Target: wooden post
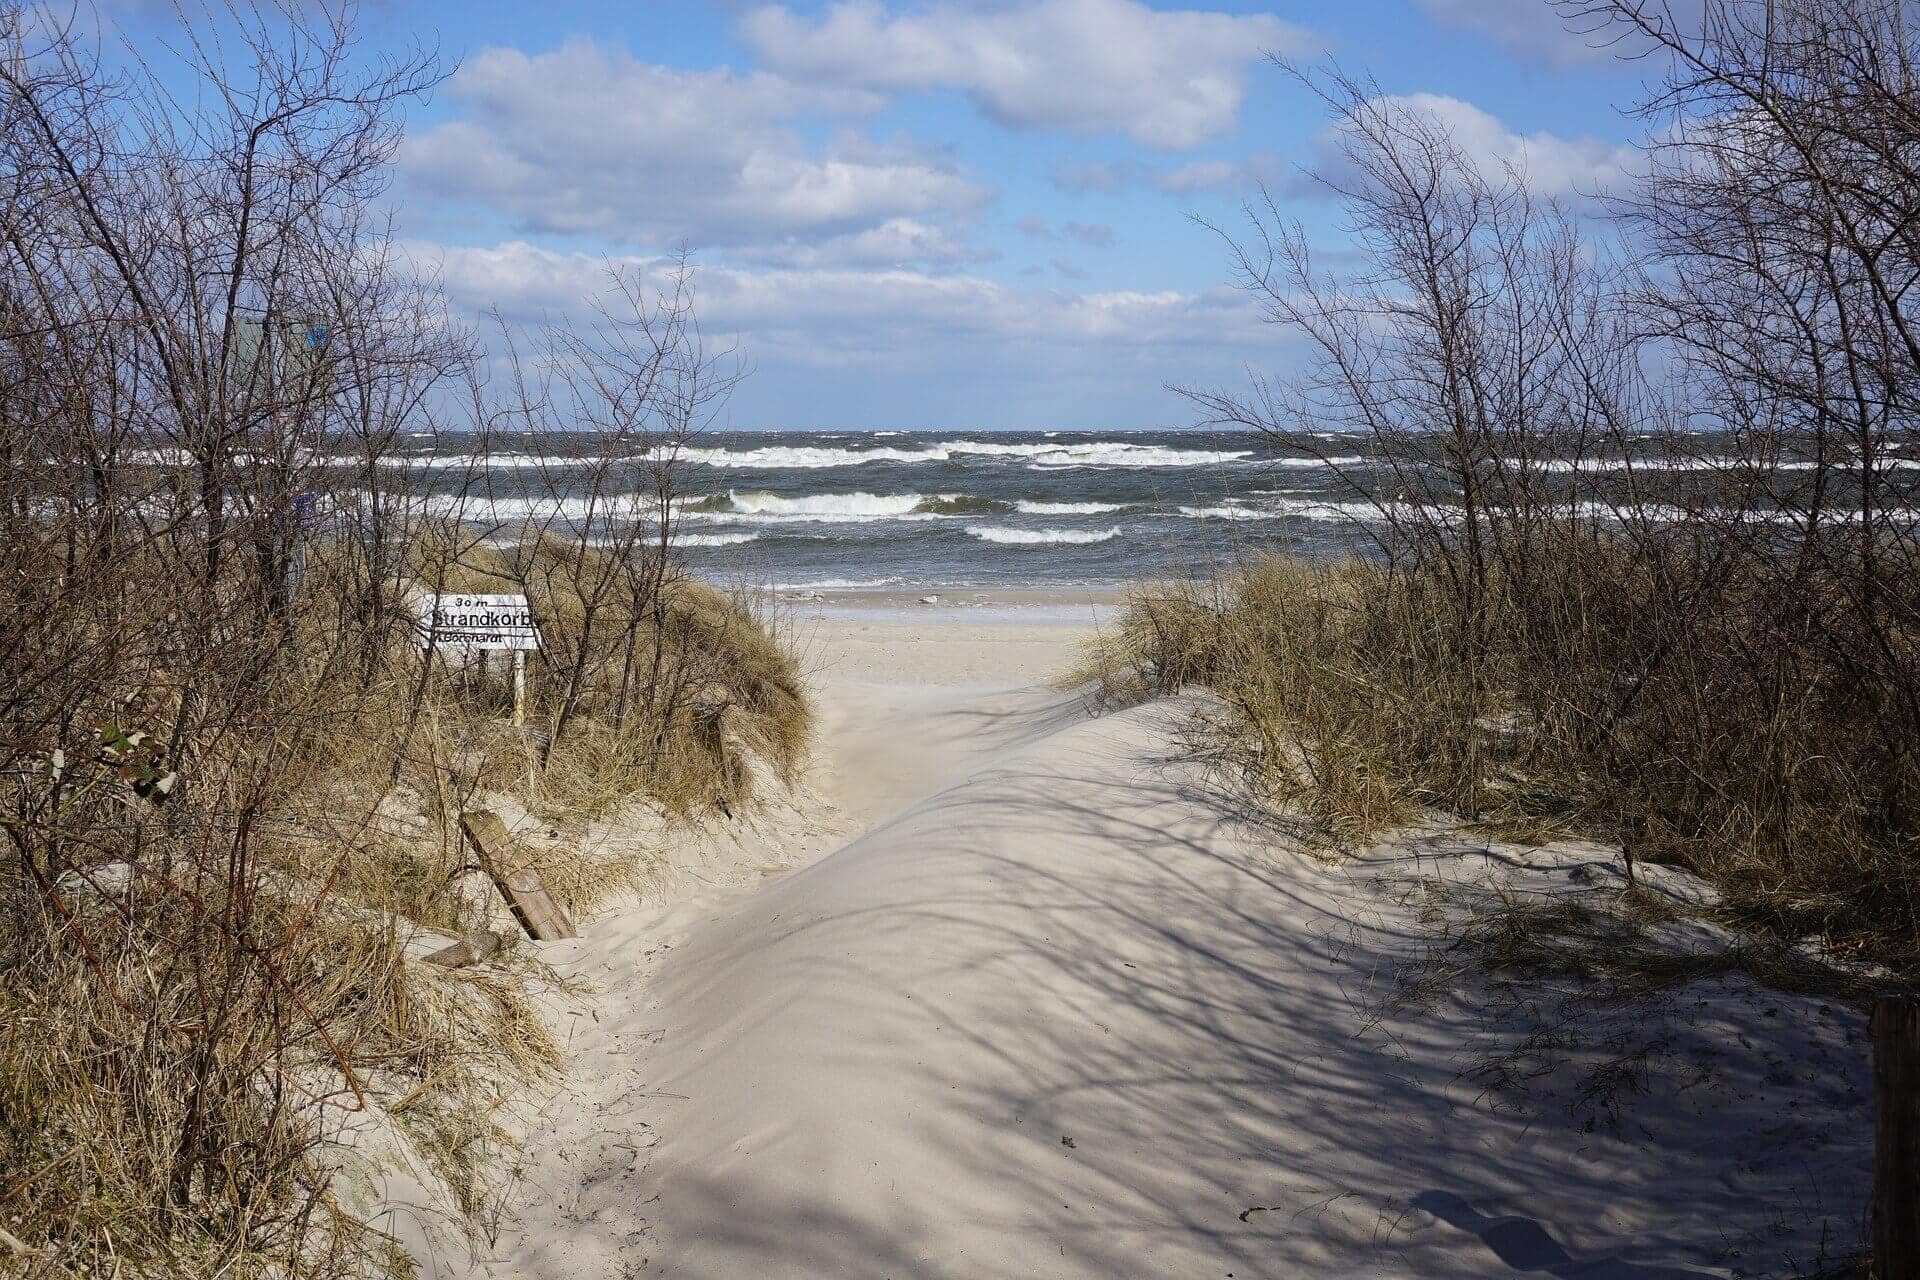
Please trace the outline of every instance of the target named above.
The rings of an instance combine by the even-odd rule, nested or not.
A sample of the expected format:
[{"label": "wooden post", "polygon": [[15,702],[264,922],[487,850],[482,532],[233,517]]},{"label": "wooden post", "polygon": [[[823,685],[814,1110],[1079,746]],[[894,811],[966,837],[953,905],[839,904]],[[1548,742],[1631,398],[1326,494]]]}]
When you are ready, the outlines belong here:
[{"label": "wooden post", "polygon": [[525,702],[526,655],[525,650],[515,649],[513,653],[513,698],[512,725],[517,726],[524,724]]},{"label": "wooden post", "polygon": [[1873,1042],[1876,1162],[1872,1209],[1874,1275],[1880,1280],[1920,1280],[1920,997],[1881,995],[1874,1000],[1870,1025]]},{"label": "wooden post", "polygon": [[566,939],[577,936],[572,922],[562,908],[550,898],[537,873],[519,865],[512,838],[500,818],[488,810],[475,810],[461,815],[462,829],[481,866],[495,883],[527,934],[536,940]]}]

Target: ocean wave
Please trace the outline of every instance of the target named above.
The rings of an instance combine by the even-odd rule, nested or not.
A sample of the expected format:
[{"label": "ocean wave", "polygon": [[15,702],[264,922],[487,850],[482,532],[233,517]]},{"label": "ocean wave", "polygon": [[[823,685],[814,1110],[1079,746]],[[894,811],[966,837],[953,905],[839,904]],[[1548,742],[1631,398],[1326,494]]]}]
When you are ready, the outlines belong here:
[{"label": "ocean wave", "polygon": [[[528,455],[416,454],[395,456],[379,459],[379,465],[392,468],[449,470],[468,469],[477,472],[492,470],[541,469],[589,463],[597,460],[555,455]],[[325,461],[335,465],[348,466],[364,463],[364,459],[342,454],[328,455]]]},{"label": "ocean wave", "polygon": [[[495,471],[533,470],[555,470],[573,467],[607,468],[619,464],[657,464],[669,460],[670,455],[662,452],[635,455],[490,453],[425,453],[381,455],[374,460],[378,468],[393,470],[468,471],[477,474]],[[331,453],[315,456],[311,461],[318,465],[352,469],[366,466],[368,460],[364,454]]]},{"label": "ocean wave", "polygon": [[753,532],[721,532],[706,534],[679,534],[674,536],[673,545],[683,547],[716,547],[742,544],[756,540],[760,536]]},{"label": "ocean wave", "polygon": [[970,536],[989,542],[1008,545],[1089,544],[1105,542],[1120,536],[1120,529],[1116,527],[1107,530],[1025,529],[994,526],[969,527],[966,531]]},{"label": "ocean wave", "polygon": [[986,514],[1013,510],[1017,505],[1004,500],[968,494],[940,494],[925,498],[916,510],[920,514],[959,516]]},{"label": "ocean wave", "polygon": [[1176,510],[1182,518],[1210,520],[1268,520],[1292,518],[1319,521],[1378,520],[1382,515],[1380,508],[1367,501],[1344,501],[1318,498],[1278,496],[1289,491],[1260,490],[1254,492],[1263,496],[1259,502],[1229,498],[1215,505],[1195,506],[1179,506]]},{"label": "ocean wave", "polygon": [[772,589],[779,592],[818,590],[863,590],[884,588],[901,585],[906,579],[895,576],[861,579],[830,578],[795,581],[784,581],[772,584]]},{"label": "ocean wave", "polygon": [[1052,468],[1084,466],[1167,467],[1223,464],[1251,456],[1254,450],[1203,450],[1115,441],[1105,441],[1076,444],[1008,444],[956,440],[943,442],[939,448],[951,454],[1028,458],[1032,467]]},{"label": "ocean wave", "polygon": [[[1380,520],[1384,517],[1381,508],[1370,502],[1276,496],[1286,491],[1255,491],[1266,498],[1258,504],[1230,498],[1217,506],[1182,506],[1177,509],[1182,517],[1192,519],[1222,519],[1235,520],[1292,518],[1331,522]],[[1388,503],[1389,511],[1406,511],[1400,504]]]},{"label": "ocean wave", "polygon": [[807,495],[788,497],[762,491],[729,490],[726,495],[715,495],[689,503],[682,512],[694,518],[861,523],[884,519],[913,520],[981,514],[1012,510],[1006,501],[958,493],[926,495],[917,493],[883,495],[864,492]]},{"label": "ocean wave", "polygon": [[842,516],[875,517],[904,515],[912,512],[923,502],[923,495],[916,493],[881,495],[865,492],[787,497],[763,491],[729,490],[724,499],[711,499],[712,505],[698,504],[689,508],[690,512],[720,512],[734,514],[797,517]]},{"label": "ocean wave", "polygon": [[1062,515],[1091,514],[1105,514],[1121,510],[1125,504],[1102,502],[1050,501],[1021,499],[1012,504],[1016,510],[1023,514]]},{"label": "ocean wave", "polygon": [[792,469],[817,469],[864,465],[876,462],[920,463],[946,461],[949,456],[943,449],[907,450],[890,447],[852,449],[811,446],[766,446],[747,450],[720,448],[690,447],[682,452],[681,457],[690,463],[723,468]]},{"label": "ocean wave", "polygon": [[[1813,471],[1820,463],[1810,459],[1782,459],[1770,461],[1729,456],[1701,455],[1689,457],[1606,458],[1507,460],[1512,465],[1541,472],[1560,474],[1611,473],[1631,470],[1659,473],[1706,471],[1752,473]],[[1881,467],[1899,469],[1920,467],[1920,460],[1892,458],[1881,460]],[[1856,460],[1836,459],[1827,464],[1836,471],[1857,471],[1859,467]]]},{"label": "ocean wave", "polygon": [[1279,509],[1266,509],[1237,505],[1222,505],[1205,507],[1181,506],[1177,508],[1180,515],[1190,519],[1278,519],[1295,513]]},{"label": "ocean wave", "polygon": [[474,495],[433,495],[424,503],[427,513],[472,523],[502,524],[510,522],[559,520],[566,521],[652,519],[660,509],[649,495],[622,494],[591,497],[559,497],[548,495],[505,497]]},{"label": "ocean wave", "polygon": [[[1629,470],[1645,472],[1674,472],[1730,470],[1750,465],[1736,458],[1703,456],[1690,458],[1652,458],[1506,459],[1507,464],[1516,468],[1552,474],[1582,474],[1623,472]],[[1798,470],[1803,464],[1784,462],[1774,465],[1776,470]]]},{"label": "ocean wave", "polygon": [[[766,446],[744,450],[690,445],[677,451],[678,459],[691,464],[728,468],[782,469],[823,469],[891,462],[910,464],[951,461],[960,456],[1022,458],[1039,467],[1111,466],[1152,468],[1226,464],[1252,456],[1253,450],[1203,450],[1119,442],[1001,444],[960,439],[916,449],[893,446]],[[384,467],[445,470],[544,470],[605,465],[612,460],[600,455],[502,454],[418,454],[383,457],[378,464]],[[1367,461],[1358,455],[1332,458],[1275,458],[1268,461],[1281,467],[1317,467],[1331,463],[1349,465]],[[624,463],[645,464],[671,461],[675,453],[663,450],[617,459]],[[338,453],[317,460],[342,467],[363,464],[365,459]],[[903,432],[875,432],[873,438],[903,436]]]},{"label": "ocean wave", "polygon": [[1023,458],[1035,467],[1108,466],[1131,467],[1165,467],[1224,464],[1249,457],[1255,451],[1189,449],[1115,441],[1077,444],[987,442],[964,439],[945,440],[916,450],[893,447],[847,448],[811,446],[767,446],[742,450],[723,448],[688,447],[680,455],[687,462],[718,467],[776,469],[782,468],[813,469],[858,466],[879,462],[894,462],[912,464],[946,462],[964,456]]}]

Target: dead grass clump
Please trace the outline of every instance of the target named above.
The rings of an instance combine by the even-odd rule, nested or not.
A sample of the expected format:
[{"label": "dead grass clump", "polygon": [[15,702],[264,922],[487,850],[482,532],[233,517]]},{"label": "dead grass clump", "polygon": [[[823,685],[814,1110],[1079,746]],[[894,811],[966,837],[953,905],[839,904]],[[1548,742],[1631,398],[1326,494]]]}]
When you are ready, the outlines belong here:
[{"label": "dead grass clump", "polygon": [[1200,684],[1231,704],[1241,763],[1256,779],[1261,791],[1307,817],[1322,837],[1336,844],[1357,841],[1412,817],[1424,803],[1439,800],[1473,812],[1485,806],[1478,734],[1460,732],[1497,712],[1485,673],[1459,662],[1446,627],[1437,624],[1420,592],[1408,591],[1380,566],[1358,561],[1324,564],[1274,557],[1243,565],[1210,584],[1163,584],[1138,592],[1113,631],[1096,641],[1081,675],[1101,680],[1112,696],[1128,698]]},{"label": "dead grass clump", "polygon": [[1486,973],[1529,981],[1559,978],[1601,1001],[1626,1002],[1718,975],[1740,972],[1775,990],[1862,1001],[1872,992],[1870,981],[1824,965],[1775,940],[1713,934],[1689,932],[1687,945],[1678,945],[1648,927],[1675,918],[1659,909],[1650,917],[1634,905],[1645,898],[1630,890],[1607,899],[1571,893],[1526,901],[1508,893],[1479,904],[1446,948],[1456,959],[1443,967],[1457,980],[1469,973]]}]

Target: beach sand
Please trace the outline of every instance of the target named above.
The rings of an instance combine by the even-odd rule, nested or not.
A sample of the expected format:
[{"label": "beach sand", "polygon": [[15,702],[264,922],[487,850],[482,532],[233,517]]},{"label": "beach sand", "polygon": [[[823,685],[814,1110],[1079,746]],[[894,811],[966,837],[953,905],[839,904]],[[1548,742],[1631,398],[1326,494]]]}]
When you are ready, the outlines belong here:
[{"label": "beach sand", "polygon": [[[1446,884],[1507,883],[1558,891],[1605,884],[1618,859],[1577,843],[1532,850],[1432,829],[1339,862],[1307,857],[1183,757],[1178,733],[1198,699],[1168,700],[1096,717],[1083,693],[1048,688],[1089,628],[1049,602],[999,603],[972,617],[820,602],[787,618],[822,709],[816,775],[781,805],[674,851],[637,899],[588,922],[579,941],[545,945],[548,959],[598,990],[564,1013],[571,1062],[564,1087],[522,1116],[519,1207],[475,1259],[445,1247],[429,1272],[541,1278],[660,1276],[729,1280],[817,1277],[1468,1277],[1528,1273],[1613,1279],[1785,1274],[1865,1202],[1867,1119],[1862,1019],[1843,1004],[1770,992],[1733,973],[1693,982],[1655,1011],[1637,1005],[1528,1046],[1535,1018],[1488,987],[1394,1003],[1409,961],[1431,947]],[[1472,1068],[1519,1043],[1517,1094]]]}]

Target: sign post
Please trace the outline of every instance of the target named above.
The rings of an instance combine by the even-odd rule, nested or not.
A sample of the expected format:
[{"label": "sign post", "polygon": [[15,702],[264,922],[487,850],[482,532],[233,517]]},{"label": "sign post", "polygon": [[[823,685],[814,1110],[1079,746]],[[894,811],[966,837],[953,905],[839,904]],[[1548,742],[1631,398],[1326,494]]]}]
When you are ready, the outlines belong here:
[{"label": "sign post", "polygon": [[540,649],[539,635],[524,594],[454,593],[429,596],[423,602],[423,616],[417,627],[422,648],[468,651],[512,650],[513,654],[513,725],[524,724],[526,652]]}]

